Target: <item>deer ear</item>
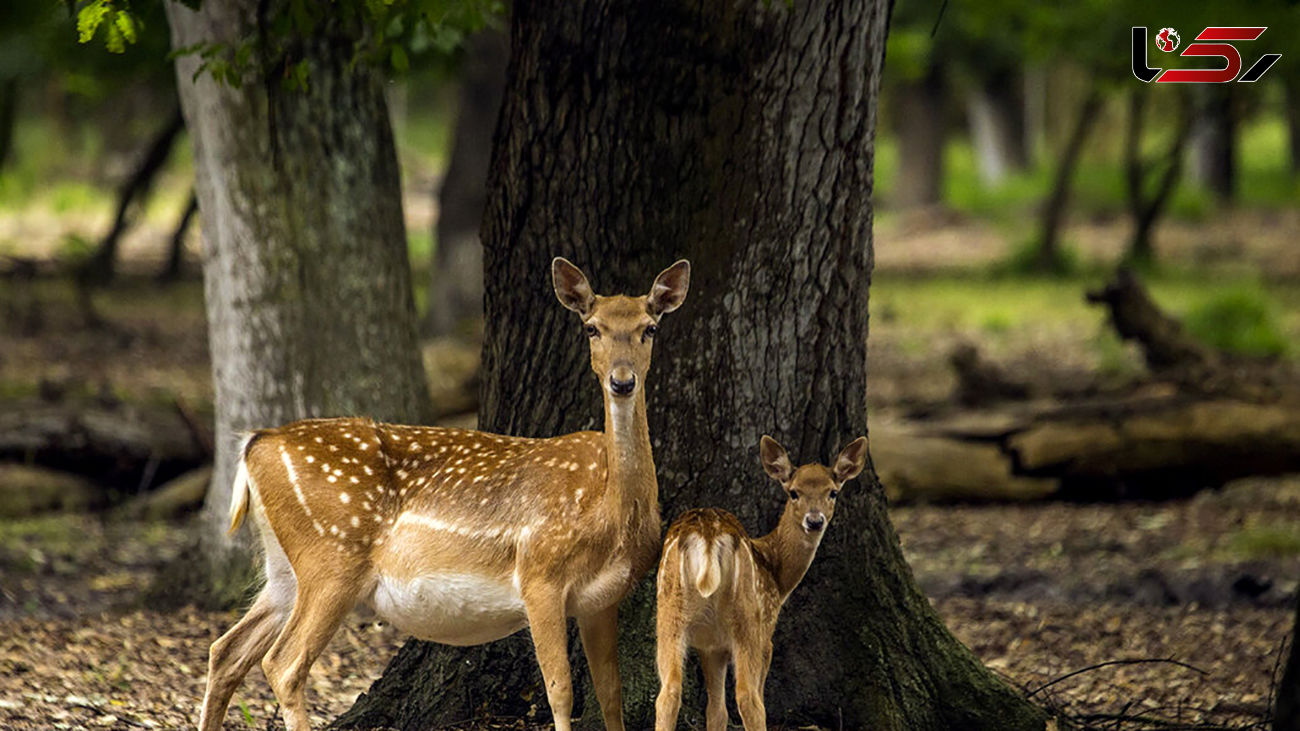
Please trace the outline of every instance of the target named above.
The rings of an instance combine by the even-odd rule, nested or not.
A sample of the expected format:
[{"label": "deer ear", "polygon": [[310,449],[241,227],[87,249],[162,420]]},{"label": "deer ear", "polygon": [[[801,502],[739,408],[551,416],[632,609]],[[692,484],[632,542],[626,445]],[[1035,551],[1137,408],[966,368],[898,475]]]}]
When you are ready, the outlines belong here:
[{"label": "deer ear", "polygon": [[552,264],[553,285],[557,297],[563,306],[585,317],[590,314],[595,302],[595,296],[585,276],[578,267],[562,257],[554,257]]},{"label": "deer ear", "polygon": [[864,469],[868,450],[868,441],[866,437],[859,437],[844,447],[836,459],[832,472],[836,481],[842,483],[854,478]]},{"label": "deer ear", "polygon": [[665,313],[678,309],[684,301],[689,287],[690,271],[690,263],[683,258],[661,272],[656,279],[648,296],[647,309],[652,316],[657,317]]},{"label": "deer ear", "polygon": [[783,484],[790,480],[794,471],[787,452],[777,441],[769,436],[763,435],[760,441],[760,460],[764,469],[770,477]]}]

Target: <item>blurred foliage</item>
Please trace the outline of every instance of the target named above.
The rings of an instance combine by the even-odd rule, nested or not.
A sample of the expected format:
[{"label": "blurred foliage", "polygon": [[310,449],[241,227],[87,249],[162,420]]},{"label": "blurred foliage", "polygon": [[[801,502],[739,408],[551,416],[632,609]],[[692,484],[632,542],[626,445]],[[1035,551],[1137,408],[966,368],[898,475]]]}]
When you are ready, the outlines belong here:
[{"label": "blurred foliage", "polygon": [[[206,73],[221,83],[237,87],[254,79],[279,78],[286,88],[304,88],[310,81],[310,66],[297,47],[303,39],[332,35],[352,41],[352,62],[364,62],[401,75],[411,69],[412,57],[449,55],[459,48],[466,36],[500,20],[506,11],[503,0],[288,0],[260,5],[256,25],[245,37],[197,44],[176,50],[175,54],[197,54],[201,61],[195,76]],[[133,6],[129,0],[91,0],[77,9],[77,31],[82,44],[99,35],[109,51],[121,53],[127,44],[136,43],[140,1]],[[183,0],[189,6],[199,8],[201,0]],[[161,6],[157,1],[143,3],[150,10]]]},{"label": "blurred foliage", "polygon": [[1281,330],[1272,301],[1257,287],[1240,286],[1219,293],[1188,311],[1184,321],[1189,332],[1202,341],[1224,352],[1257,357],[1273,357],[1286,355],[1290,343]]}]

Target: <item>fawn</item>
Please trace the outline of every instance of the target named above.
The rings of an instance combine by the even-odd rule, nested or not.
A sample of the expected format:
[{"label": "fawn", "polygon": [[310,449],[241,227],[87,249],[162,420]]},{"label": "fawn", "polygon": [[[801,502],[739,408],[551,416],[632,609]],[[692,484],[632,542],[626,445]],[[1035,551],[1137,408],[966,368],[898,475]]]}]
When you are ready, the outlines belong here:
[{"label": "fawn", "polygon": [[683,662],[687,647],[695,648],[700,658],[708,694],[706,731],[726,731],[725,681],[728,664],[734,664],[737,705],[746,731],[766,731],[763,691],[772,655],[771,640],[781,606],[806,574],[833,513],[839,489],[863,470],[867,454],[867,438],[859,437],[842,450],[831,469],[816,463],[793,468],[785,448],[769,436],[762,436],[759,456],[766,473],[780,483],[788,498],[776,529],[761,538],[750,538],[738,519],[729,512],[712,508],[690,510],[673,523],[667,534],[657,577],[657,664],[661,688],[656,705],[656,731],[674,731],[679,713]]},{"label": "fawn", "polygon": [[381,618],[418,638],[456,645],[484,644],[529,626],[557,731],[569,731],[572,693],[565,618],[576,617],[607,730],[623,730],[616,643],[617,605],[657,559],[661,523],[643,386],[660,317],[680,307],[688,291],[690,267],[684,259],[660,273],[647,296],[596,296],[580,269],[558,257],[552,263],[553,286],[561,304],[580,315],[590,346],[590,362],[604,393],[605,431],[581,432],[548,439],[527,439],[459,429],[393,425],[357,418],[313,419],[255,432],[243,443],[231,510],[231,532],[251,509],[265,550],[266,584],[245,617],[211,646],[208,682],[200,722],[201,731],[218,730],[235,688],[259,659],[281,707],[288,731],[309,730],[303,692],[308,671],[353,605],[367,603]]}]

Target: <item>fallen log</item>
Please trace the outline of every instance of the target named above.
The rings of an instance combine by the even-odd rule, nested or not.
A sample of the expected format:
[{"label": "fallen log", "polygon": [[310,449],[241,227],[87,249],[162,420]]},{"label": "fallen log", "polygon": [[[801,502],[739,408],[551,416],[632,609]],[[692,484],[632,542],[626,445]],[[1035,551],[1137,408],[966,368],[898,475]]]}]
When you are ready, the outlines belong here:
[{"label": "fallen log", "polygon": [[106,406],[32,401],[8,404],[0,414],[0,459],[51,468],[91,477],[96,483],[121,492],[141,492],[201,465],[210,458],[202,437],[179,408],[163,406]]},{"label": "fallen log", "polygon": [[[1141,346],[1153,380],[1121,393],[1042,401],[1013,400],[1014,390],[999,386],[994,404],[909,418],[872,420],[873,460],[892,496],[902,499],[945,500],[1030,499],[1050,495],[1083,500],[1179,497],[1245,477],[1300,472],[1300,379],[1288,364],[1235,358],[1206,347],[1185,334],[1180,323],[1160,310],[1133,276],[1122,272],[1103,290],[1089,294],[1089,300],[1107,306],[1117,333]],[[1000,373],[967,352],[956,365],[966,369],[957,401],[966,405],[987,403],[969,391],[978,383],[1004,383]]]}]

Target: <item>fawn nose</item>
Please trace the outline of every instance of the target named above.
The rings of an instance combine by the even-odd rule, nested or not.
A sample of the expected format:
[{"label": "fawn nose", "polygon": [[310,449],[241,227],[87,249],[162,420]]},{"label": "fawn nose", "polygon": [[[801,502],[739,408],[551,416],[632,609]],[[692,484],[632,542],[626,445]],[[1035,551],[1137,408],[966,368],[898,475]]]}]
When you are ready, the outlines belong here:
[{"label": "fawn nose", "polygon": [[816,514],[809,514],[805,516],[803,523],[804,530],[811,533],[819,532],[824,529],[826,522],[825,515],[818,513]]},{"label": "fawn nose", "polygon": [[627,374],[624,378],[616,372],[610,375],[610,389],[615,395],[624,396],[630,395],[635,389],[636,385],[636,378],[635,374]]}]

